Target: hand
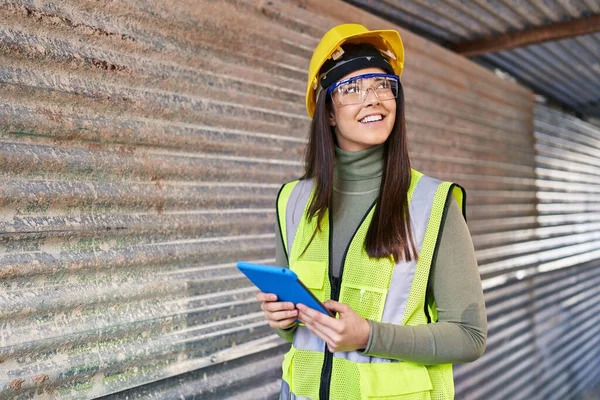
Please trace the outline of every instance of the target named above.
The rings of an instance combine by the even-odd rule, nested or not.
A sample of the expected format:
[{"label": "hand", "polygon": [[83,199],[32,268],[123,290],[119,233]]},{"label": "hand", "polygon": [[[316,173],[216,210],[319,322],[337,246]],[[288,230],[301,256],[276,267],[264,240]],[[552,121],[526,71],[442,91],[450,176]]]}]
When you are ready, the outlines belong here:
[{"label": "hand", "polygon": [[339,319],[333,318],[302,304],[297,305],[299,312],[298,319],[305,324],[308,329],[320,338],[325,341],[330,352],[338,352],[351,351],[366,348],[370,332],[370,327],[368,322],[363,318],[352,310],[348,305],[331,300],[324,303],[325,307],[330,310],[339,313]]},{"label": "hand", "polygon": [[292,302],[278,302],[275,294],[259,292],[256,296],[256,298],[261,304],[261,309],[264,313],[265,317],[272,328],[286,329],[294,325],[298,315],[298,311]]}]

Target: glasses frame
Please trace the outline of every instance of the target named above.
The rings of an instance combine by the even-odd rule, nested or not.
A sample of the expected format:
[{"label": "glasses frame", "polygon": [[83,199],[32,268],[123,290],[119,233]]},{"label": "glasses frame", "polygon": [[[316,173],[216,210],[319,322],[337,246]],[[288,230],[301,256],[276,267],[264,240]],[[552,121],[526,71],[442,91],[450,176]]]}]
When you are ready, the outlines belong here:
[{"label": "glasses frame", "polygon": [[[399,76],[394,74],[378,73],[369,73],[355,76],[335,83],[330,86],[327,90],[327,95],[331,96],[333,101],[332,93],[339,87],[344,84],[353,82],[359,79],[372,78],[389,78],[395,81],[398,85],[398,87],[395,94],[394,99],[398,97],[398,93],[400,84],[400,80]],[[352,103],[355,104],[363,104],[369,95],[367,91],[367,95],[361,103]],[[375,91],[375,96],[379,99],[376,91]],[[373,87],[369,87],[370,90]],[[390,99],[384,99],[387,100],[392,100]]]}]

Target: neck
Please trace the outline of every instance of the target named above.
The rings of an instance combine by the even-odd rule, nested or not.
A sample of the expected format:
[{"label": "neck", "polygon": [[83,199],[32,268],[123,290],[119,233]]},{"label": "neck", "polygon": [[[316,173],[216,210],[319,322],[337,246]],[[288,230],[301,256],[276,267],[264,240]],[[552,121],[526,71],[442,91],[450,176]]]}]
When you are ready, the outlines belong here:
[{"label": "neck", "polygon": [[384,145],[380,144],[371,148],[355,152],[346,151],[336,147],[336,160],[334,174],[334,189],[339,192],[344,192],[353,193],[371,191],[378,189],[380,184],[384,166]]}]

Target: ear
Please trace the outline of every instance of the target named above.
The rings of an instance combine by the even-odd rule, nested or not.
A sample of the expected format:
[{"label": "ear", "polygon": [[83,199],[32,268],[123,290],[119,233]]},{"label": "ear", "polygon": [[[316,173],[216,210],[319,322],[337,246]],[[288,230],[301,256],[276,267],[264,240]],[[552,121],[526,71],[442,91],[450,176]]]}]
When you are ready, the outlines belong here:
[{"label": "ear", "polygon": [[329,112],[329,122],[330,126],[334,127],[337,126],[337,125],[335,117],[334,111],[330,109]]}]

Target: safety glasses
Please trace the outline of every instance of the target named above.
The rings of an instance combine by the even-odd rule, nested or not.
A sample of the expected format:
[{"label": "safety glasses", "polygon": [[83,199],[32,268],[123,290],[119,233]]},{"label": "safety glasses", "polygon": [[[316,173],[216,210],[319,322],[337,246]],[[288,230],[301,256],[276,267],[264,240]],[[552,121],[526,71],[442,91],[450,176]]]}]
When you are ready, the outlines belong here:
[{"label": "safety glasses", "polygon": [[381,101],[391,100],[397,98],[399,82],[399,77],[396,75],[380,73],[370,73],[356,76],[333,84],[328,88],[327,93],[337,105],[343,105],[362,104],[367,99],[369,90],[370,89],[374,92],[376,97]]}]

